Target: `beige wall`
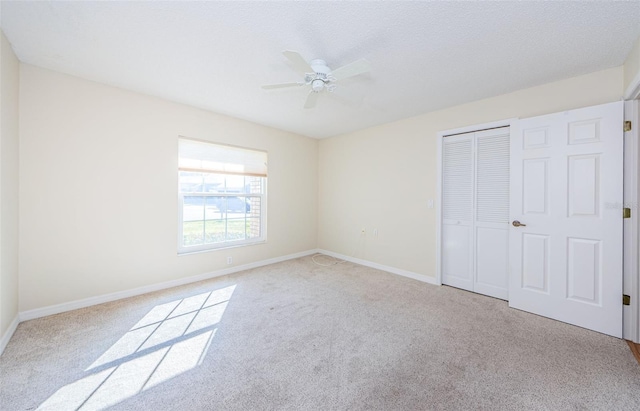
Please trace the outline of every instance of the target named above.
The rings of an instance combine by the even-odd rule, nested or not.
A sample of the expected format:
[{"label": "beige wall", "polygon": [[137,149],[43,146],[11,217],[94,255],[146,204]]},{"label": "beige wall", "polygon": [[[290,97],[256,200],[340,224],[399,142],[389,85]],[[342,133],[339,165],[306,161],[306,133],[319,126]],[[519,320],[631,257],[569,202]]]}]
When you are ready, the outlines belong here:
[{"label": "beige wall", "polygon": [[632,82],[640,76],[640,36],[629,54],[624,64],[624,86],[623,90],[627,91],[630,86],[631,86]]},{"label": "beige wall", "polygon": [[[616,68],[487,99],[324,140],[318,141],[220,115],[22,64],[20,80],[20,174],[20,311],[28,310],[195,275],[226,268],[226,256],[233,256],[235,266],[321,247],[328,250],[431,277],[435,276],[435,209],[426,208],[429,199],[435,199],[436,175],[436,136],[439,131],[513,117],[526,117],[618,100],[623,93],[623,67]],[[178,135],[269,150],[268,240],[266,244],[177,257],[176,147]]]},{"label": "beige wall", "polygon": [[[21,138],[20,185],[20,307],[22,311],[167,281],[227,268],[226,257],[232,255],[235,266],[313,249],[317,240],[317,163],[318,141],[308,138],[182,105],[100,84],[23,64],[20,81]],[[181,256],[177,256],[177,139],[179,135],[265,150],[269,156],[268,203],[268,242],[264,244]]]},{"label": "beige wall", "polygon": [[0,32],[0,338],[4,335],[18,314],[18,174],[19,120],[19,63],[9,43],[2,32]]},{"label": "beige wall", "polygon": [[[412,118],[320,141],[319,160],[319,205],[318,244],[319,248],[435,278],[436,210],[427,208],[428,200],[436,198],[436,138],[439,131],[516,117],[528,117],[619,100],[622,95],[623,74],[622,67],[598,72],[422,115]],[[379,230],[378,237],[372,236],[374,228]],[[366,235],[360,235],[364,227]]]}]

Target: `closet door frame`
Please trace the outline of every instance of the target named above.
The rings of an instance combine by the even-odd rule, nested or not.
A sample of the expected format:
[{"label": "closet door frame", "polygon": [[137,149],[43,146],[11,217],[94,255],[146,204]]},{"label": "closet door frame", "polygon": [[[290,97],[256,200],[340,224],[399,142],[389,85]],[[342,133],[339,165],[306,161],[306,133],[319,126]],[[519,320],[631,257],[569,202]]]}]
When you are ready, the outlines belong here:
[{"label": "closet door frame", "polygon": [[442,219],[443,217],[442,202],[443,154],[442,148],[443,146],[443,139],[449,136],[460,134],[477,132],[500,127],[510,127],[510,135],[514,129],[513,125],[517,122],[517,117],[504,120],[459,128],[446,130],[439,132],[437,136],[437,179],[435,207],[436,211],[436,278],[437,284],[442,285]]}]

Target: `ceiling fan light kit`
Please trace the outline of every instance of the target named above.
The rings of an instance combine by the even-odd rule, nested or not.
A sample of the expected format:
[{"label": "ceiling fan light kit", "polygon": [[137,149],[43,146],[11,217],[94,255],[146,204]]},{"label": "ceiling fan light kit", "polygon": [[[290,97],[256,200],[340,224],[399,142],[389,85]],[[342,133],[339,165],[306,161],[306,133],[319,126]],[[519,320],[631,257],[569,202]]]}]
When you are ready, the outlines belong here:
[{"label": "ceiling fan light kit", "polygon": [[346,65],[332,71],[325,61],[321,59],[314,59],[307,63],[305,59],[297,52],[293,51],[284,51],[283,55],[289,59],[294,69],[304,75],[304,81],[302,82],[267,85],[262,86],[263,89],[268,90],[304,86],[309,86],[310,90],[303,108],[311,108],[315,107],[318,96],[323,91],[334,92],[338,80],[362,74],[370,71],[370,65],[366,60],[362,59]]}]

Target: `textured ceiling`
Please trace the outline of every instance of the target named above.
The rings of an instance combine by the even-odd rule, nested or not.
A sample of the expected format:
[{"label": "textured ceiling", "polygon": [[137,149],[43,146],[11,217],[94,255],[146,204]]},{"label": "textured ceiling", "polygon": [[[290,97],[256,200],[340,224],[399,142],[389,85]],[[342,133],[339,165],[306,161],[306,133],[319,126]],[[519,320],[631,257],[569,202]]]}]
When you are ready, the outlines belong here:
[{"label": "textured ceiling", "polygon": [[[640,34],[640,2],[204,2],[89,2],[29,1],[1,1],[1,27],[23,62],[218,112],[313,137],[328,137],[527,87],[621,65]],[[323,58],[332,69],[363,57],[373,65],[373,72],[340,82],[335,93],[321,96],[315,109],[303,109],[307,90],[301,88],[272,91],[261,90],[260,85],[301,80],[280,52],[294,49],[308,59]]]}]

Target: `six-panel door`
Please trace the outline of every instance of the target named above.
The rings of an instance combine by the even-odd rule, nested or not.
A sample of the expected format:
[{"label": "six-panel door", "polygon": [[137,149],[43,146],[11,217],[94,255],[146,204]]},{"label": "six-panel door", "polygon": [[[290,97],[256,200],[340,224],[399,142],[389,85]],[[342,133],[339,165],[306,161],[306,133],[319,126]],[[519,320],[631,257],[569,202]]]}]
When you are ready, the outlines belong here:
[{"label": "six-panel door", "polygon": [[510,197],[511,219],[520,221],[524,226],[510,228],[510,258],[509,303],[513,307],[618,337],[622,334],[622,238],[623,163],[622,102],[608,104],[532,118],[518,120],[511,143],[511,189]]}]

